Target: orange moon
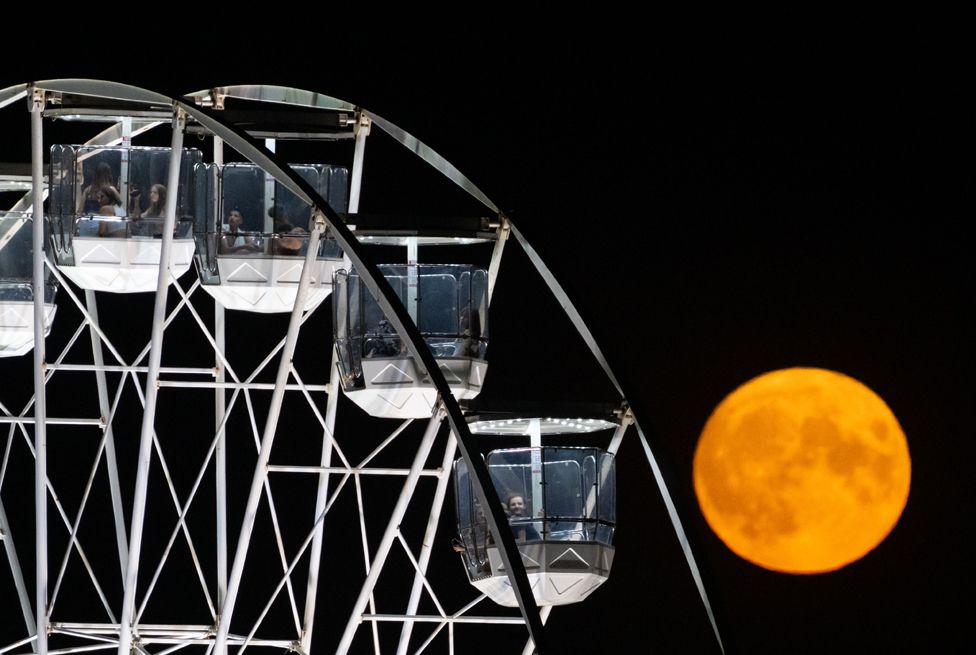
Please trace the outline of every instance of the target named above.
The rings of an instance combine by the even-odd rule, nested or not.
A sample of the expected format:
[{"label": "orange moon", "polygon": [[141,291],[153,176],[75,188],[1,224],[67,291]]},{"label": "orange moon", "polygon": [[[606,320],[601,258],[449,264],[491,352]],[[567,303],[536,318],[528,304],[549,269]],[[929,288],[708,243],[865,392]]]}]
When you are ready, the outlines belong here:
[{"label": "orange moon", "polygon": [[893,413],[879,396],[854,378],[823,369],[793,368],[769,372],[748,382],[729,394],[710,415],[699,440],[693,462],[694,488],[704,516],[715,533],[734,553],[755,564],[773,571],[808,574],[835,570],[861,558],[879,544],[895,526],[906,504],[910,485],[911,467],[906,437]]}]

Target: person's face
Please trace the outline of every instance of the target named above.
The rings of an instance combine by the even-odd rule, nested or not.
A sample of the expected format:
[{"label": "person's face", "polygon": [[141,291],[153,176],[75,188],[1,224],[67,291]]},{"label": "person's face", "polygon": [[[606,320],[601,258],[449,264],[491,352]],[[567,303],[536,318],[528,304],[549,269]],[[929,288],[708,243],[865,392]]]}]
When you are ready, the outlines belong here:
[{"label": "person's face", "polygon": [[509,512],[514,516],[522,516],[525,509],[525,503],[523,497],[519,496],[514,496],[510,498],[508,506]]},{"label": "person's face", "polygon": [[228,223],[231,229],[235,231],[241,226],[243,222],[243,218],[241,213],[236,210],[232,210],[229,214],[228,219]]},{"label": "person's face", "polygon": [[153,203],[158,203],[159,199],[159,194],[157,189],[153,188],[150,192],[150,201]]},{"label": "person's face", "polygon": [[97,202],[101,205],[105,205],[109,204],[109,200],[108,196],[106,192],[100,189],[97,192],[95,197]]}]

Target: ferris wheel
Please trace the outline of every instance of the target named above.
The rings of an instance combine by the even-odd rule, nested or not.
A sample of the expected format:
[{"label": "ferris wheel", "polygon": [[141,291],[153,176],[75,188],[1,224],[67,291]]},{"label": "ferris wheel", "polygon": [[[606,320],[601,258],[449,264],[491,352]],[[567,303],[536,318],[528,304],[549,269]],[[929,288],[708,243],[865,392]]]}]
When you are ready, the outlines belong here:
[{"label": "ferris wheel", "polygon": [[[176,98],[117,83],[88,80],[52,80],[0,89],[3,112],[30,107],[32,177],[5,175],[0,190],[18,196],[0,216],[0,354],[5,382],[0,421],[7,426],[0,477],[0,534],[14,589],[0,589],[20,606],[20,639],[0,646],[1,653],[139,652],[160,655],[186,649],[222,654],[254,648],[315,652],[452,652],[463,633],[528,629],[524,652],[546,652],[545,623],[555,607],[584,601],[612,575],[616,521],[616,453],[632,430],[659,487],[717,640],[718,632],[694,558],[647,440],[595,340],[564,290],[510,219],[460,171],[409,133],[368,110],[322,94],[277,86],[218,87]],[[513,236],[619,393],[617,405],[556,406],[518,398],[488,401],[479,395],[489,375],[490,310],[507,245]],[[478,205],[480,215],[443,214],[436,199],[413,213],[361,213],[362,197],[390,190],[363,186],[368,136],[382,132]],[[450,571],[433,568],[445,523],[456,529]]]}]

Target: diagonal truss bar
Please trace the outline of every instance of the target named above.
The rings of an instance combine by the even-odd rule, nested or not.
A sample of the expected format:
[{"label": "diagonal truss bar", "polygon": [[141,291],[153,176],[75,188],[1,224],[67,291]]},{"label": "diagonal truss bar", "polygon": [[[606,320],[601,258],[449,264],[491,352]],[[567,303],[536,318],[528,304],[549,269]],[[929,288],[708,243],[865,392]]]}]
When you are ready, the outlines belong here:
[{"label": "diagonal truss bar", "polygon": [[[287,570],[287,560],[284,550],[284,546],[279,523],[277,509],[271,489],[270,482],[266,477],[262,486],[263,492],[267,499],[272,521],[272,526],[283,572]],[[245,390],[245,400],[256,449],[260,458],[261,446],[261,439],[258,429],[252,401],[248,392]],[[300,634],[301,630],[299,623],[297,605],[292,582],[289,576],[286,581],[292,613],[292,617],[296,628],[296,632]]]},{"label": "diagonal truss bar", "polygon": [[[167,329],[182,309],[188,302],[189,297],[201,284],[200,280],[196,279],[191,285],[190,289],[184,292],[180,286],[176,278],[170,274],[170,279],[174,282],[167,288],[174,288],[179,290],[181,298],[173,309],[166,317],[162,327],[163,333]],[[150,340],[143,349],[134,359],[131,366],[127,368],[130,371],[151,352],[152,341]],[[159,372],[163,372],[163,367],[159,366]]]},{"label": "diagonal truss bar", "polygon": [[185,518],[203,479],[211,459],[216,451],[220,436],[226,426],[226,421],[236,402],[239,392],[234,392],[228,405],[228,410],[224,415],[221,422],[217,427],[216,433],[200,467],[189,494],[180,511],[178,520],[171,533],[164,551],[151,580],[135,618],[136,624],[140,621],[167,559],[176,539],[185,523]]},{"label": "diagonal truss bar", "polygon": [[[357,473],[354,477],[357,505],[359,516],[360,533],[365,574],[369,577],[370,571],[370,563],[368,542],[365,521],[365,514],[361,488],[361,482],[360,477]],[[371,627],[375,655],[379,655],[380,651],[378,627],[374,622]],[[368,595],[368,604],[371,613],[375,613],[375,599],[371,588]]]},{"label": "diagonal truss bar", "polygon": [[38,638],[37,633],[13,643],[1,649],[0,650],[0,655],[2,655],[21,646],[29,643],[34,644]]},{"label": "diagonal truss bar", "polygon": [[[75,538],[69,541],[69,547],[74,546],[82,560],[88,574],[100,599],[109,619],[114,622],[115,616],[99,583],[89,560],[79,541]],[[47,491],[70,535],[72,523],[59,498],[49,478],[46,481]],[[36,458],[34,445],[21,424],[20,428],[32,456]]]},{"label": "diagonal truss bar", "polygon": [[[10,453],[14,439],[14,435],[17,425],[12,422],[8,431],[6,444],[4,448],[4,453],[0,467],[0,490],[1,492],[6,477],[6,473],[9,462]],[[0,410],[7,416],[11,416],[11,414],[6,406],[0,401]]]},{"label": "diagonal truss bar", "polygon": [[443,617],[447,616],[439,600],[426,577],[426,572],[414,556],[403,536],[401,531],[398,529],[396,534],[398,539],[411,563],[424,588],[427,590],[439,614]]},{"label": "diagonal truss bar", "polygon": [[253,640],[253,636],[259,628],[271,607],[285,585],[295,567],[307,549],[313,542],[315,535],[346,483],[353,475],[346,473],[342,478],[322,511],[317,517],[315,522],[292,559],[252,629],[246,640],[245,646]]},{"label": "diagonal truss bar", "polygon": [[[437,405],[415,454],[411,467],[411,473],[405,481],[398,499],[392,511],[384,533],[377,547],[373,560],[368,569],[368,574],[355,603],[336,653],[344,654],[348,652],[356,631],[364,615],[364,611],[383,568],[402,521],[420,478],[419,474],[428,458],[434,441],[444,417],[443,402]],[[361,525],[365,536],[365,528],[362,509],[360,509]]]},{"label": "diagonal truss bar", "polygon": [[[88,326],[97,333],[101,341],[109,350],[115,360],[121,365],[125,365],[124,359],[98,324],[97,320],[94,320],[83,303],[81,302],[57,267],[49,263],[47,268],[59,282],[59,288],[65,292],[73,302],[84,318],[79,329],[80,330]],[[63,354],[67,353],[68,348],[65,348]]]},{"label": "diagonal truss bar", "polygon": [[[105,447],[106,465],[109,481],[121,575],[124,582],[128,547],[125,527],[125,523],[114,438],[111,420],[107,420],[105,427]],[[90,332],[98,398],[101,416],[110,417],[109,409],[107,379],[103,368],[104,364],[102,348],[97,333],[93,329]],[[96,297],[94,291],[85,290],[86,303],[91,317],[97,324],[98,318]],[[119,388],[123,387],[120,381]]]},{"label": "diagonal truss bar", "polygon": [[[182,512],[178,494],[176,490],[156,432],[154,429],[151,433],[151,442],[161,466],[170,496],[178,515],[178,527],[183,533],[190,551],[191,556],[200,584],[205,596],[212,618],[216,618],[216,611],[212,601],[193,541],[189,531],[189,528],[185,522],[185,516]],[[147,404],[134,373],[130,373],[133,379],[139,399],[145,408]],[[132,623],[137,623],[139,619],[134,619]]]},{"label": "diagonal truss bar", "polygon": [[[114,621],[114,615],[99,584],[86,554],[75,537],[69,541],[68,553],[72,546],[77,550],[82,561],[108,616]],[[36,459],[36,450],[22,423],[11,424],[4,462],[5,468],[11,445],[14,429],[19,428],[25,440],[32,455]],[[50,480],[46,478],[46,487],[68,531],[72,532],[71,522],[58,497]],[[83,320],[73,334],[57,358],[56,363],[61,363],[83,332],[89,322]],[[34,404],[36,395],[30,398],[19,416],[23,418]],[[54,374],[55,370],[48,370],[44,377],[44,385],[46,385]],[[9,410],[3,406],[3,411],[9,415]],[[48,608],[48,614],[51,608],[50,602]]]},{"label": "diagonal truss bar", "polygon": [[[315,614],[319,575],[321,563],[324,526],[324,522],[315,526],[309,561],[309,568],[304,611],[304,621],[301,634],[301,647],[303,653],[310,653]],[[323,430],[323,441],[319,464],[325,468],[331,466],[334,439],[334,430],[337,410],[339,377],[337,352],[333,347],[329,383],[330,391],[327,398],[326,417],[326,424]],[[319,474],[316,496],[315,517],[323,512],[327,501],[330,477],[328,471]]]},{"label": "diagonal truss bar", "polygon": [[359,463],[358,467],[360,468],[364,467],[382,451],[387,446],[407,428],[415,419],[410,418],[407,419],[399,426],[379,445]]},{"label": "diagonal truss bar", "polygon": [[[448,437],[442,461],[440,478],[439,478],[421,548],[418,565],[407,607],[407,615],[415,614],[419,605],[421,594],[421,583],[426,584],[425,576],[429,563],[432,551],[432,544],[435,538],[450,476],[451,466],[455,456],[457,441],[452,432]],[[405,622],[402,628],[397,655],[405,655],[409,645],[413,626],[412,622]]]},{"label": "diagonal truss bar", "polygon": [[25,625],[28,634],[36,634],[37,630],[25,581],[14,543],[12,534],[2,500],[0,498],[0,542],[6,554],[23,615]]},{"label": "diagonal truss bar", "polygon": [[[108,433],[106,429],[103,434],[85,485],[75,521],[70,531],[70,538],[72,542],[77,540],[77,534],[85,511],[92,487],[102,455],[105,450]],[[66,570],[71,552],[70,548],[65,551],[51,596],[49,604],[49,614],[53,612],[62,581]],[[120,383],[116,401],[121,394],[122,385]]]},{"label": "diagonal truss bar", "polygon": [[311,396],[308,389],[299,375],[295,367],[293,365],[290,372],[312,411],[323,430],[327,429],[327,424],[319,409]]}]

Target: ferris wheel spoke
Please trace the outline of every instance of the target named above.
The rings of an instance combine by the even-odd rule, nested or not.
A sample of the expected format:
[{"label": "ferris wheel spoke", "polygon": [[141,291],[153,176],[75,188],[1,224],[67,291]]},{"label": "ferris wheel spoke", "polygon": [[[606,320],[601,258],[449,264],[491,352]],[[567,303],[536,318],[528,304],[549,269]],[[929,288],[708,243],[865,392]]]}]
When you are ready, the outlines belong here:
[{"label": "ferris wheel spoke", "polygon": [[28,634],[37,634],[36,626],[33,608],[28,595],[25,580],[16,550],[3,502],[0,497],[0,532],[2,532],[2,547],[5,552],[23,614],[24,622]]},{"label": "ferris wheel spoke", "polygon": [[[364,506],[362,496],[360,476],[358,473],[354,473],[354,478],[355,488],[359,518],[361,542],[363,549],[364,569],[368,578],[370,572],[370,566],[369,551],[366,532]],[[374,646],[374,650],[378,654],[380,651],[379,645],[378,626],[376,622],[372,622],[371,627]],[[371,613],[375,614],[375,601],[372,589],[370,589],[368,597],[368,603]]]},{"label": "ferris wheel spoke", "polygon": [[[116,533],[116,542],[121,576],[124,582],[125,568],[128,556],[128,546],[122,497],[113,430],[113,420],[120,394],[116,394],[115,403],[110,408],[108,398],[108,384],[104,368],[104,356],[100,340],[94,330],[89,330],[100,415],[105,417],[105,458]],[[99,320],[96,297],[93,290],[85,290],[86,305],[94,322]],[[123,374],[118,385],[120,392],[126,378]]]}]

